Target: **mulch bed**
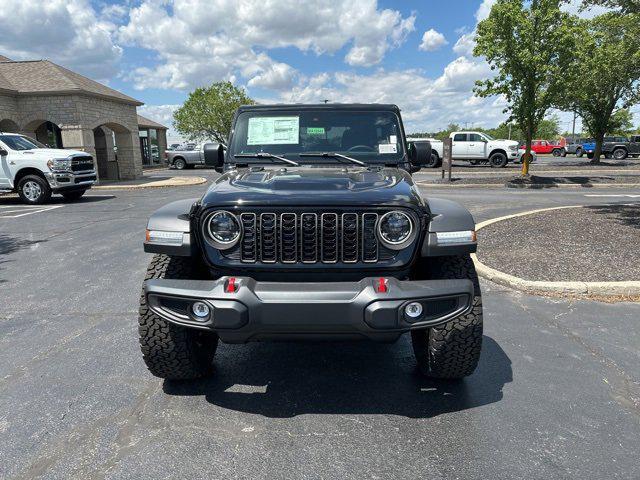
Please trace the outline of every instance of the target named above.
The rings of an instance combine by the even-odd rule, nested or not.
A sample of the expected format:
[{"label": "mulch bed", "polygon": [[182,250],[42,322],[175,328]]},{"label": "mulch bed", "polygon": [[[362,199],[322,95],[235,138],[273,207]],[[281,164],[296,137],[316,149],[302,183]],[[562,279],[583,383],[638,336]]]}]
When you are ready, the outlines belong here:
[{"label": "mulch bed", "polygon": [[503,175],[481,176],[470,177],[472,176],[458,177],[452,176],[452,180],[450,183],[448,179],[434,178],[420,179],[420,184],[458,184],[487,185],[504,185],[508,187],[523,187],[532,186],[553,187],[572,184],[581,185],[585,187],[589,187],[596,184],[640,184],[640,175],[599,175],[569,176],[552,176],[532,175],[528,177],[515,176],[512,173]]},{"label": "mulch bed", "polygon": [[640,203],[632,205],[617,205],[593,206],[547,211],[506,220],[489,225],[478,232],[478,257],[486,265],[500,271],[528,280],[551,281],[640,281]]}]

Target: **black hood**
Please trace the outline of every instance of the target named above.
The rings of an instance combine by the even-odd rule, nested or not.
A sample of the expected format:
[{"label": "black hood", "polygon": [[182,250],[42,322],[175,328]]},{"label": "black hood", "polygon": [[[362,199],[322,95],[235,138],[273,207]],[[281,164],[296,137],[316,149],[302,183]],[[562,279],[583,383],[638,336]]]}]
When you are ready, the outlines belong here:
[{"label": "black hood", "polygon": [[203,206],[284,205],[292,206],[321,205],[376,206],[387,205],[423,207],[424,203],[410,175],[404,170],[396,168],[385,168],[375,169],[350,167],[346,168],[288,167],[284,168],[244,169],[234,170],[226,173],[216,180],[203,197]]}]

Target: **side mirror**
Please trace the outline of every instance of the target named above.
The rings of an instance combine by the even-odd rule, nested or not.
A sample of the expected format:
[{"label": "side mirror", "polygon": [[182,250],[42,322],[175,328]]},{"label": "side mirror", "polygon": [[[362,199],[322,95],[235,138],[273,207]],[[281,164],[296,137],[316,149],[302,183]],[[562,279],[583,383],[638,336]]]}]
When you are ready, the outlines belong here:
[{"label": "side mirror", "polygon": [[421,141],[419,142],[410,142],[409,147],[409,158],[411,165],[419,168],[424,166],[430,163],[432,150],[431,143],[428,141]]},{"label": "side mirror", "polygon": [[213,167],[217,172],[222,172],[224,164],[224,147],[220,144],[210,143],[206,143],[203,147],[204,163],[208,166]]},{"label": "side mirror", "polygon": [[4,156],[8,155],[8,151],[5,149],[1,147],[0,148],[0,156]]}]

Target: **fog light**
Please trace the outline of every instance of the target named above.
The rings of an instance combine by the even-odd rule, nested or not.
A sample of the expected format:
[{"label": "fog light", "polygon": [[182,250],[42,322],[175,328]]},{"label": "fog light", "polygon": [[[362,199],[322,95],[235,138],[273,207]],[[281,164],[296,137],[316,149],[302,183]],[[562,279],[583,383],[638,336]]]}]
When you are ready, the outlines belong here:
[{"label": "fog light", "polygon": [[210,309],[209,309],[208,305],[202,302],[195,302],[192,306],[192,311],[194,315],[200,319],[204,319],[208,317],[210,313]]},{"label": "fog light", "polygon": [[416,302],[412,302],[405,307],[405,313],[408,317],[412,318],[416,318],[420,317],[423,311],[423,307],[421,303]]}]

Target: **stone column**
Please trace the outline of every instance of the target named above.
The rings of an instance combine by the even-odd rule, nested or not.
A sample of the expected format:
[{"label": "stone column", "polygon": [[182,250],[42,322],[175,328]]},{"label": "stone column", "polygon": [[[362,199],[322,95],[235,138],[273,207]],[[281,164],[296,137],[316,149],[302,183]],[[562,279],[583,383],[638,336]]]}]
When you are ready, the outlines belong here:
[{"label": "stone column", "polygon": [[94,133],[92,129],[82,127],[82,126],[66,125],[61,127],[62,143],[65,149],[70,149],[83,151],[91,155],[95,161],[96,155]]},{"label": "stone column", "polygon": [[142,177],[142,159],[140,151],[138,132],[137,129],[133,132],[116,132],[117,157],[120,176],[120,179],[134,179]]},{"label": "stone column", "polygon": [[165,155],[167,144],[167,138],[166,136],[167,130],[163,129],[157,129],[157,137],[159,153],[159,163],[166,165],[167,161],[166,160]]}]

